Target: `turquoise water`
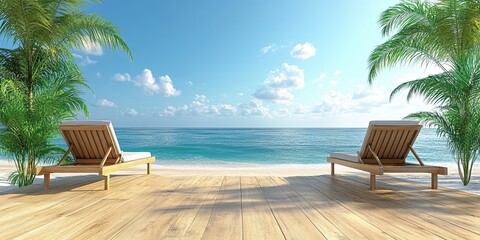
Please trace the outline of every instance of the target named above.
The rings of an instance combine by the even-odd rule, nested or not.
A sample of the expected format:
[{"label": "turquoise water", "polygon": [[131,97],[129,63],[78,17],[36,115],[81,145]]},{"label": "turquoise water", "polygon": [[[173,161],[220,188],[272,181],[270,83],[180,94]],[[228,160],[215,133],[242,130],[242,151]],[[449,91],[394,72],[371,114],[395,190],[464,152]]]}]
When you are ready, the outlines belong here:
[{"label": "turquoise water", "polygon": [[[338,151],[357,152],[362,144],[366,129],[354,128],[322,128],[312,129],[308,128],[260,129],[220,129],[158,128],[149,129],[145,128],[116,128],[116,133],[123,151],[149,151],[157,158],[157,164],[164,165],[177,165],[197,167],[202,166],[215,166],[219,167],[258,164],[319,164],[326,163],[326,158],[330,152]],[[444,140],[438,138],[435,134],[435,129],[422,129],[414,147],[424,162],[453,162]],[[59,144],[63,141],[59,139]]]}]

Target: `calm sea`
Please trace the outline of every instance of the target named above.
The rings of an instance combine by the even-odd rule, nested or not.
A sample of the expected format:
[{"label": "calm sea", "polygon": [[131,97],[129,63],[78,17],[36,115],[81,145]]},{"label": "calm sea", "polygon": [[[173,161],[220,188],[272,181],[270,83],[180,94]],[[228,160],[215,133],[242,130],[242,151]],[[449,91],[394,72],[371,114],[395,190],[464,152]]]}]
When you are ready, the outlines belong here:
[{"label": "calm sea", "polygon": [[[362,143],[366,130],[362,128],[287,128],[247,129],[169,128],[116,128],[116,133],[123,151],[149,151],[157,158],[157,164],[164,165],[178,165],[194,167],[229,167],[278,164],[319,164],[326,163],[326,158],[330,152],[338,151],[343,152],[354,152],[358,151]],[[444,140],[436,136],[435,129],[428,129],[424,128],[421,132],[415,144],[414,148],[425,162],[453,162]],[[63,143],[60,138],[57,143]]]}]

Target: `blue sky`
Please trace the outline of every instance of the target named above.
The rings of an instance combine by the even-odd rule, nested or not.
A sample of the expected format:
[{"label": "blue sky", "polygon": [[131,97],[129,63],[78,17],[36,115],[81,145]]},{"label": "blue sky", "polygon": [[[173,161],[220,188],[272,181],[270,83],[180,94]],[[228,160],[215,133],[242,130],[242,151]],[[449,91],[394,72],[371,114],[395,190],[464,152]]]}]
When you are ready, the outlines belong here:
[{"label": "blue sky", "polygon": [[377,0],[373,1],[344,0],[340,1],[315,0],[307,1],[290,0],[264,1],[247,0],[239,1],[186,0],[172,1],[135,1],[117,0],[89,6],[84,11],[97,13],[116,25],[133,53],[133,61],[124,53],[115,51],[93,44],[73,52],[94,93],[85,92],[85,98],[90,106],[90,119],[111,119],[116,126],[159,127],[365,127],[370,119],[399,119],[411,112],[427,108],[418,99],[407,103],[402,95],[390,103],[388,99],[390,91],[400,82],[423,76],[431,70],[414,67],[402,67],[382,72],[372,87],[367,84],[367,58],[374,47],[383,41],[377,21],[381,12],[398,1]]}]

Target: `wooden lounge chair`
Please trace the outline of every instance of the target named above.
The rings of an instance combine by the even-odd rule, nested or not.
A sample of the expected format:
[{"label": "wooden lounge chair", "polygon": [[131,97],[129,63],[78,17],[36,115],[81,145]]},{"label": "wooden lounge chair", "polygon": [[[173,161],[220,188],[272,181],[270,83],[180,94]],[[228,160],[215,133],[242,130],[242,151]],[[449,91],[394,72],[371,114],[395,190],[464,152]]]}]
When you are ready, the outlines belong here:
[{"label": "wooden lounge chair", "polygon": [[[59,127],[65,141],[68,147],[67,151],[57,164],[53,166],[39,166],[36,170],[36,175],[44,175],[44,186],[47,191],[50,185],[50,173],[97,173],[104,177],[104,189],[109,190],[110,173],[126,168],[141,164],[147,164],[147,174],[150,174],[151,163],[155,162],[155,158],[148,152],[122,152],[118,142],[111,122],[107,121],[64,121]],[[63,164],[70,152],[75,160],[75,164]]]},{"label": "wooden lounge chair", "polygon": [[[370,189],[375,190],[375,181],[376,175],[382,175],[385,173],[404,173],[408,172],[415,173],[431,173],[431,189],[437,189],[438,185],[438,174],[447,175],[447,168],[436,166],[426,166],[412,147],[422,127],[418,121],[371,121],[367,130],[361,150],[357,153],[332,153],[327,157],[327,161],[331,163],[331,175],[335,174],[334,165],[338,164],[365,171],[370,173]],[[406,158],[410,150],[418,162],[418,164],[410,163],[406,163]]]}]

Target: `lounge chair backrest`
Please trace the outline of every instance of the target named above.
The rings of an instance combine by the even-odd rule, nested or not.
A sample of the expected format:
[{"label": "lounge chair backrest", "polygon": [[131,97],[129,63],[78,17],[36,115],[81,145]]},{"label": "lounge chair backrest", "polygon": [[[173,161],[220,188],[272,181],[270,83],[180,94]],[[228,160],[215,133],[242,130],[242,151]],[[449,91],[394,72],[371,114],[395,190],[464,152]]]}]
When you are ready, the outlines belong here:
[{"label": "lounge chair backrest", "polygon": [[112,125],[110,121],[65,121],[61,123],[59,127],[68,147],[72,146],[71,152],[77,163],[86,164],[100,164],[107,153],[110,147],[112,148],[104,165],[109,165],[121,161],[121,150]]},{"label": "lounge chair backrest", "polygon": [[383,164],[403,164],[410,150],[409,146],[413,146],[422,126],[420,125],[418,121],[408,121],[404,120],[402,121],[371,121],[367,130],[363,144],[359,154],[364,163],[378,163],[369,148],[369,147],[373,150]]}]

